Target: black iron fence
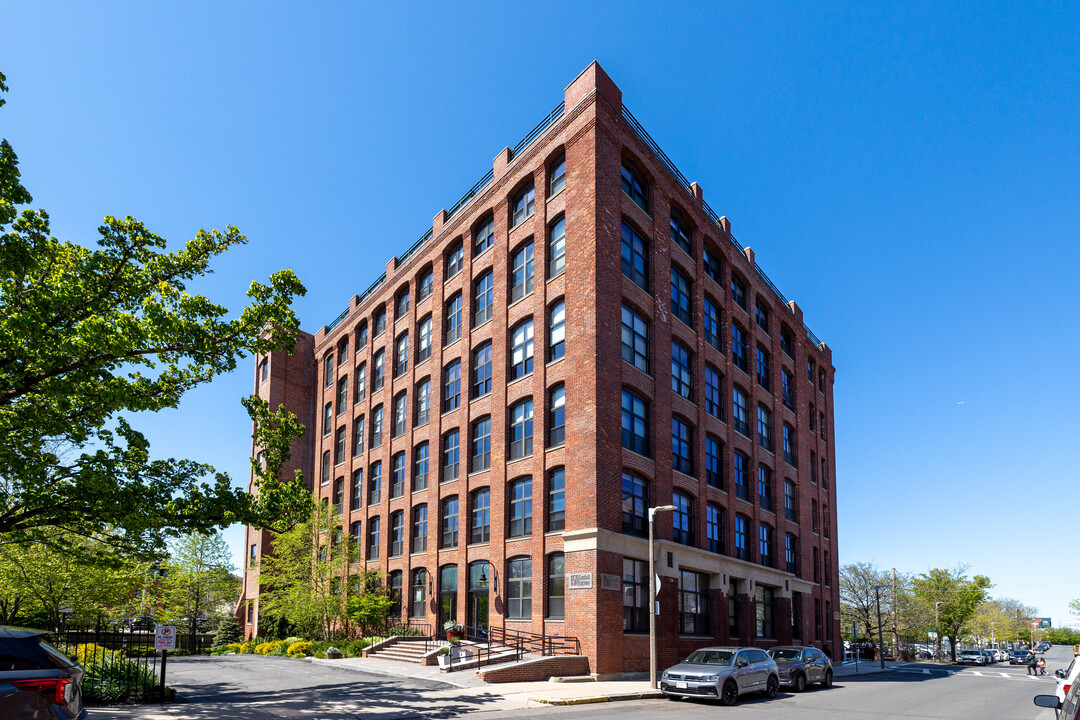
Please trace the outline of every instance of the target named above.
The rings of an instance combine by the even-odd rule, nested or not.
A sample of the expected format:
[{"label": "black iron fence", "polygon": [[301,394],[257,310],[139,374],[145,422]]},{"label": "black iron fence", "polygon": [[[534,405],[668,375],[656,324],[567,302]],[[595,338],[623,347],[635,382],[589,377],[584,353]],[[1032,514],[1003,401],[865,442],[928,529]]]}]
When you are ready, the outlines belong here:
[{"label": "black iron fence", "polygon": [[78,662],[86,671],[83,683],[83,700],[86,705],[102,705],[159,700],[161,690],[159,653],[154,652],[154,633],[91,630],[87,631],[64,631],[50,635],[50,640],[59,650]]}]

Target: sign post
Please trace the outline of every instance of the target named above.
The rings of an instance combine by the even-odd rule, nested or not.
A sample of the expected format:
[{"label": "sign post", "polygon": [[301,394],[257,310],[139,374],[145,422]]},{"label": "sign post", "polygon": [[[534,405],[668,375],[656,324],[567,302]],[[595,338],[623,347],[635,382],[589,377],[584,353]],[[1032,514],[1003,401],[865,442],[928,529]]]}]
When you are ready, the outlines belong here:
[{"label": "sign post", "polygon": [[175,629],[173,626],[161,625],[155,625],[155,651],[161,650],[161,657],[160,698],[161,702],[165,702],[167,652],[170,650],[175,650]]}]

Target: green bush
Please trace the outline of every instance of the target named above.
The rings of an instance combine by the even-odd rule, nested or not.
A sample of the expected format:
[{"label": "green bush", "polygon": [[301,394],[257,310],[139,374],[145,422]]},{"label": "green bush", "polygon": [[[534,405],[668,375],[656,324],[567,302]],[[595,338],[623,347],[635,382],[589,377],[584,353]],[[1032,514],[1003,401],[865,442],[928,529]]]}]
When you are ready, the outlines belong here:
[{"label": "green bush", "polygon": [[153,696],[159,683],[158,676],[152,667],[132,661],[118,658],[111,661],[92,661],[85,665],[86,675],[83,682],[84,702],[89,705],[117,703],[147,699]]},{"label": "green bush", "polygon": [[284,641],[287,646],[290,646],[296,643],[304,640],[304,638],[291,636],[284,639]]},{"label": "green bush", "polygon": [[287,653],[289,657],[304,657],[312,654],[313,650],[313,643],[306,641],[299,641],[289,645]]}]

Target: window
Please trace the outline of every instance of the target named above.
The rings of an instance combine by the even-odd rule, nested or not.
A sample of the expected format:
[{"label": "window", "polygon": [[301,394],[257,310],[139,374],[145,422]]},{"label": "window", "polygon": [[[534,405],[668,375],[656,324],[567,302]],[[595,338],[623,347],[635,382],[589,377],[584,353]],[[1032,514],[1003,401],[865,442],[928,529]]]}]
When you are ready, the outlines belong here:
[{"label": "window", "polygon": [[565,254],[566,250],[565,233],[565,217],[560,217],[551,227],[549,231],[548,250],[548,277],[553,278],[565,271]]},{"label": "window", "polygon": [[549,166],[548,173],[548,196],[553,196],[565,188],[566,180],[566,164],[565,155],[559,157]]},{"label": "window", "polygon": [[551,619],[563,619],[565,611],[565,575],[564,554],[560,552],[549,555],[547,561],[548,574],[547,593],[547,617]]},{"label": "window", "polygon": [[756,352],[756,375],[757,383],[764,389],[770,391],[770,360],[769,355],[764,349],[759,346]]},{"label": "window", "polygon": [[818,598],[814,598],[815,631],[815,639],[819,641],[821,640],[822,631],[821,600]]},{"label": "window", "polygon": [[335,510],[335,515],[342,515],[343,509],[344,487],[344,477],[339,477],[335,479],[333,493],[333,502]]},{"label": "window", "polygon": [[814,382],[815,362],[813,359],[808,357],[807,362],[807,373],[809,382],[810,382],[812,386]]},{"label": "window", "polygon": [[489,415],[475,421],[472,425],[472,435],[470,459],[471,472],[489,470],[491,461],[491,420]]},{"label": "window", "polygon": [[773,499],[771,470],[767,467],[763,465],[759,465],[758,474],[758,498],[761,508],[769,511],[773,511]]},{"label": "window", "polygon": [[623,582],[624,632],[635,633],[641,633],[648,632],[648,568],[645,562],[628,558],[623,558]]},{"label": "window", "polygon": [[381,446],[382,442],[383,416],[383,409],[381,405],[372,409],[371,414],[372,421],[371,426],[370,447],[374,449]]},{"label": "window", "polygon": [[517,460],[532,455],[533,449],[532,443],[533,427],[533,403],[531,399],[526,399],[515,404],[511,409],[511,424],[509,460]]},{"label": "window", "polygon": [[253,625],[254,621],[254,605],[253,601],[248,600],[246,607],[246,625]]},{"label": "window", "polygon": [[798,564],[797,539],[795,535],[788,533],[785,536],[785,568],[787,572],[798,575]]},{"label": "window", "polygon": [[511,356],[510,379],[512,381],[531,373],[533,369],[533,322],[531,318],[517,325],[513,330],[511,338]]},{"label": "window", "polygon": [[420,426],[428,423],[430,419],[431,397],[431,383],[429,378],[426,378],[417,384],[415,394],[416,409],[415,416],[415,425]]},{"label": "window", "polygon": [[789,357],[793,357],[793,337],[790,329],[782,325],[781,327],[780,344],[781,350]]},{"label": "window", "polygon": [[672,209],[670,217],[670,233],[672,241],[678,246],[684,250],[687,254],[692,256],[691,237],[691,231],[680,215]]},{"label": "window", "polygon": [[355,511],[360,510],[362,506],[363,484],[363,468],[353,470],[350,491],[350,510]]},{"label": "window", "polygon": [[254,566],[257,560],[257,544],[251,544],[249,554],[249,567]]},{"label": "window", "polygon": [[408,413],[407,394],[401,391],[394,399],[394,419],[392,431],[392,437],[399,437],[405,433],[408,425]]},{"label": "window", "polygon": [[442,470],[441,482],[450,482],[458,479],[458,469],[460,448],[459,446],[460,438],[459,431],[455,429],[447,433],[443,437]]},{"label": "window", "polygon": [[822,531],[823,537],[828,538],[830,537],[830,521],[829,506],[823,502],[822,507]]},{"label": "window", "polygon": [[385,331],[386,325],[386,311],[385,306],[380,306],[375,312],[373,316],[373,338],[377,338]]},{"label": "window", "polygon": [[786,519],[793,522],[797,522],[797,512],[796,489],[795,485],[790,479],[785,479],[784,486],[784,507]]},{"label": "window", "polygon": [[565,472],[563,468],[556,468],[550,472],[549,477],[547,503],[547,513],[548,531],[560,531],[565,529]]},{"label": "window", "polygon": [[624,221],[622,225],[622,234],[621,261],[623,274],[633,282],[647,292],[649,291],[649,281],[648,244],[645,238]]},{"label": "window", "polygon": [[389,490],[389,496],[391,499],[401,497],[404,495],[406,484],[406,459],[405,452],[401,451],[394,455],[391,462],[392,466],[391,473],[391,484]]},{"label": "window", "polygon": [[510,500],[509,517],[509,537],[523,537],[530,536],[532,531],[532,488],[531,477],[525,477],[511,483],[508,495]]},{"label": "window", "polygon": [[432,270],[429,266],[420,273],[417,283],[417,303],[422,301],[431,296],[433,289],[433,274]]},{"label": "window", "polygon": [[445,275],[444,280],[450,279],[463,269],[464,256],[462,243],[457,242],[448,253],[445,260]]},{"label": "window", "polygon": [[748,368],[747,349],[747,340],[746,331],[739,325],[733,322],[731,326],[732,328],[732,344],[731,351],[733,364],[745,372],[749,372]]},{"label": "window", "polygon": [[621,330],[622,344],[622,356],[624,360],[645,373],[649,373],[649,325],[646,319],[625,304],[622,307],[622,326]]},{"label": "window", "polygon": [[671,364],[672,380],[672,391],[683,397],[693,401],[693,375],[692,356],[690,350],[678,340],[672,340],[672,360]]},{"label": "window", "polygon": [[440,547],[444,549],[457,547],[458,541],[458,498],[455,496],[443,500],[442,507],[440,541]]},{"label": "window", "polygon": [[750,497],[748,481],[748,469],[749,457],[740,451],[736,450],[733,455],[734,484],[736,497],[749,501]]},{"label": "window", "polygon": [[680,570],[679,583],[679,611],[680,624],[679,633],[685,635],[709,635],[710,631],[709,620],[709,600],[708,575],[690,571]]},{"label": "window", "polygon": [[422,618],[426,616],[427,592],[427,586],[428,582],[426,569],[420,568],[413,571],[413,578],[411,586],[410,618]]},{"label": "window", "polygon": [[746,284],[737,276],[733,272],[732,275],[731,289],[732,299],[734,302],[745,310],[746,308]]},{"label": "window", "polygon": [[367,560],[377,560],[379,557],[380,535],[380,527],[381,517],[372,517],[368,523],[368,541]]},{"label": "window", "polygon": [[723,489],[723,466],[721,458],[723,445],[718,439],[711,435],[706,435],[705,451],[706,459],[706,480],[707,484],[718,489]]},{"label": "window", "polygon": [[707,344],[708,344],[720,352],[723,352],[721,329],[721,314],[712,300],[708,296],[704,296],[703,315],[704,338]]},{"label": "window", "polygon": [[775,638],[774,621],[775,589],[757,583],[755,587],[756,599],[755,607],[756,613],[756,632],[758,638]]},{"label": "window", "polygon": [[795,440],[795,430],[785,422],[783,425],[783,449],[785,462],[792,466],[797,466],[797,456]]},{"label": "window", "polygon": [[380,460],[372,463],[369,469],[368,498],[368,504],[373,505],[379,503],[381,498],[381,479],[382,465]]},{"label": "window", "polygon": [[474,230],[474,257],[482,254],[494,245],[494,218],[489,218]]},{"label": "window", "polygon": [[819,369],[818,374],[818,388],[821,393],[825,393],[826,375],[824,369]]},{"label": "window", "polygon": [[490,393],[492,388],[492,342],[486,342],[480,346],[473,352],[472,367],[471,397],[474,399]]},{"label": "window", "polygon": [[817,533],[818,531],[818,507],[816,498],[811,500],[812,532]]},{"label": "window", "polygon": [[703,254],[704,268],[706,275],[718,284],[722,284],[722,269],[720,255],[714,251],[706,244],[703,249]]},{"label": "window", "polygon": [[461,375],[461,365],[460,360],[453,360],[444,370],[443,389],[442,412],[448,412],[457,409],[460,405]]},{"label": "window", "polygon": [[673,512],[673,540],[678,543],[691,546],[695,545],[694,529],[694,499],[682,491],[674,490],[672,503],[675,508]]},{"label": "window", "polygon": [[356,332],[356,351],[357,355],[367,346],[368,340],[368,328],[367,321],[365,320],[359,323]]},{"label": "window", "polygon": [[647,510],[649,502],[648,481],[625,471],[622,476],[622,522],[623,532],[641,536],[647,536]]},{"label": "window", "polygon": [[757,420],[758,442],[759,446],[766,450],[771,452],[773,448],[771,438],[771,412],[763,405],[759,405],[757,411]]},{"label": "window", "polygon": [[431,354],[432,319],[430,315],[426,315],[421,321],[418,326],[417,335],[417,358],[416,362],[418,365],[424,362],[430,358]]},{"label": "window", "polygon": [[470,507],[470,544],[485,543],[489,541],[490,535],[490,488],[484,488],[472,492]]},{"label": "window", "polygon": [[819,549],[816,547],[812,548],[813,576],[813,581],[816,583],[820,583]]},{"label": "window", "polygon": [[551,306],[549,313],[549,327],[548,360],[553,361],[562,358],[565,353],[565,302],[561,298]]},{"label": "window", "polygon": [[823,412],[819,413],[819,417],[820,437],[823,443],[827,441],[827,430],[826,419]]},{"label": "window", "polygon": [[326,356],[324,363],[324,387],[332,387],[334,379],[334,355],[331,353]]},{"label": "window", "polygon": [[750,560],[749,548],[747,543],[748,539],[748,532],[749,520],[744,516],[737,514],[735,518],[735,554],[738,559],[743,560]]},{"label": "window", "polygon": [[822,474],[821,483],[823,489],[827,490],[829,483],[827,469],[827,456],[823,456],[821,462],[821,476]]},{"label": "window", "polygon": [[693,327],[692,314],[692,290],[690,282],[683,273],[674,267],[671,267],[671,309],[673,314],[688,326]]},{"label": "window", "polygon": [[400,618],[401,614],[402,586],[402,571],[396,570],[390,572],[387,577],[387,590],[388,596],[391,601],[389,609],[389,618],[392,622],[394,618]]},{"label": "window", "polygon": [[413,483],[412,488],[414,492],[426,489],[428,485],[429,457],[429,446],[427,442],[422,442],[414,448],[413,479]]},{"label": "window", "polygon": [[785,406],[794,411],[796,408],[795,404],[794,383],[792,374],[786,369],[781,370],[782,401]]},{"label": "window", "polygon": [[445,311],[445,331],[444,344],[448,345],[460,339],[462,331],[462,296],[460,292],[454,295],[446,304]]},{"label": "window", "polygon": [[362,530],[362,521],[353,521],[350,526],[350,536],[353,546],[350,553],[350,561],[354,562],[360,559],[364,544],[364,536]]},{"label": "window", "polygon": [[724,553],[724,510],[715,504],[707,503],[706,526],[707,548],[710,552],[719,553]]},{"label": "window", "polygon": [[649,212],[648,184],[644,178],[624,160],[622,164],[621,175],[621,183],[623,191],[643,210],[647,213]]},{"label": "window", "polygon": [[533,242],[530,240],[513,253],[511,260],[511,285],[510,302],[512,303],[529,294],[533,291],[534,273],[534,253]]},{"label": "window", "polygon": [[412,512],[413,521],[412,526],[412,553],[420,553],[426,551],[427,522],[427,504],[422,504],[415,507]]},{"label": "window", "polygon": [[548,447],[556,447],[565,444],[565,388],[562,383],[553,388],[549,393],[547,426],[548,424]]},{"label": "window", "polygon": [[733,637],[739,635],[739,626],[742,613],[739,612],[738,593],[738,581],[730,580],[728,588],[728,605],[729,635]]},{"label": "window", "polygon": [[823,551],[823,567],[824,583],[827,587],[831,585],[831,565],[829,559],[829,555],[828,551]]},{"label": "window", "polygon": [[769,334],[769,309],[760,298],[755,301],[755,320],[757,324],[765,333]]},{"label": "window", "polygon": [[334,455],[334,464],[337,465],[343,463],[345,458],[346,434],[346,426],[340,426],[335,432]]},{"label": "window", "polygon": [[406,332],[397,338],[395,342],[394,377],[398,377],[407,372],[409,360],[409,350],[408,333]]},{"label": "window", "polygon": [[474,286],[473,326],[477,327],[490,320],[493,314],[493,272],[489,270],[482,275],[476,282]]},{"label": "window", "polygon": [[511,206],[512,210],[511,227],[516,227],[525,220],[533,215],[535,204],[535,193],[533,185],[530,185],[522,190],[512,199]]},{"label": "window", "polygon": [[737,386],[733,386],[733,421],[734,429],[745,436],[749,438],[748,411],[748,401],[745,392]]},{"label": "window", "polygon": [[366,363],[362,363],[355,371],[354,404],[358,403],[365,399],[367,380]]},{"label": "window", "polygon": [[816,458],[815,454],[812,450],[810,453],[810,478],[812,483],[817,483],[816,468]]},{"label": "window", "polygon": [[531,559],[527,557],[519,557],[508,560],[507,601],[507,618],[512,619],[531,619]]},{"label": "window", "polygon": [[268,361],[264,358],[259,364],[259,370],[260,384],[264,382],[268,379]]},{"label": "window", "polygon": [[395,320],[399,320],[406,317],[409,311],[409,304],[410,300],[408,286],[399,292],[395,299]]},{"label": "window", "polygon": [[353,455],[356,456],[362,454],[364,448],[365,432],[365,419],[363,415],[354,420],[353,433],[354,446],[353,449]]},{"label": "window", "polygon": [[330,434],[333,427],[333,402],[329,402],[324,406],[323,415],[323,435],[324,437]]},{"label": "window", "polygon": [[724,420],[723,395],[723,383],[722,378],[718,370],[710,365],[706,364],[705,369],[705,411],[710,415],[720,420]]},{"label": "window", "polygon": [[814,404],[810,402],[809,407],[809,426],[812,433],[816,432],[817,427],[816,424],[816,412]]},{"label": "window", "polygon": [[383,350],[379,350],[373,357],[372,391],[377,392],[383,388],[385,381],[385,355]]},{"label": "window", "polygon": [[398,557],[404,554],[405,540],[405,531],[404,512],[399,510],[392,513],[390,517],[390,557]]},{"label": "window", "polygon": [[649,445],[649,408],[647,402],[625,388],[622,392],[622,446],[641,455],[651,456]]},{"label": "window", "polygon": [[695,475],[694,471],[691,448],[693,447],[693,427],[686,421],[678,417],[672,417],[672,440],[673,468],[677,471],[689,475]]}]

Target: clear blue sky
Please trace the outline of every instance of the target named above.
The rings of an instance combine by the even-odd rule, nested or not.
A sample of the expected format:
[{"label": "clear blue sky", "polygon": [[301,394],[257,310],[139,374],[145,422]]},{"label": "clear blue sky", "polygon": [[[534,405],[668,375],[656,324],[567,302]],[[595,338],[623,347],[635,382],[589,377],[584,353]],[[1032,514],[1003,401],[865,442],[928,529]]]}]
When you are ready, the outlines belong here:
[{"label": "clear blue sky", "polygon": [[[1079,492],[1076,471],[1080,344],[1076,317],[1080,191],[1080,8],[1076,3],[740,3],[478,4],[452,12],[446,4],[409,3],[392,12],[373,3],[56,3],[40,1],[7,7],[0,63],[11,87],[0,128],[20,155],[25,182],[61,238],[91,243],[103,214],[132,214],[178,244],[201,228],[238,224],[252,243],[230,254],[197,289],[238,307],[248,281],[291,266],[310,290],[297,309],[311,332],[329,320],[485,172],[504,145],[512,145],[561,100],[563,87],[596,58],[620,87],[626,104],[747,246],[834,353],[840,559],[913,571],[965,562],[997,583],[995,595],[1016,597],[1062,623],[1069,598],[1080,597],[1080,572],[1070,562]],[[178,411],[139,420],[158,453],[205,459],[246,483],[249,427],[238,397],[250,391],[252,368],[245,366],[185,399]],[[242,537],[235,528],[226,535],[240,560]]]}]

